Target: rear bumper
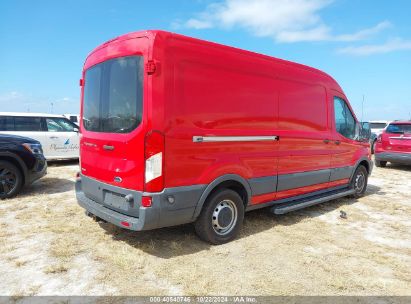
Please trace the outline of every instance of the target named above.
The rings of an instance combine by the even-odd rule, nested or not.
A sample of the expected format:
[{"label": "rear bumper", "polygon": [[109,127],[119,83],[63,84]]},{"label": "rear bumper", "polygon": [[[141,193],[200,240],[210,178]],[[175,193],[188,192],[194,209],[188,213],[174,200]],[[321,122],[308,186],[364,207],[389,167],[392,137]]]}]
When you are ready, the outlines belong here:
[{"label": "rear bumper", "polygon": [[376,153],[375,156],[375,160],[380,161],[386,161],[394,163],[404,164],[411,165],[411,153],[397,153],[389,152],[391,153],[385,152],[381,152],[383,153]]},{"label": "rear bumper", "polygon": [[[198,185],[186,187],[179,187],[164,189],[164,191],[157,193],[145,193],[112,186],[90,178],[83,176],[76,181],[75,187],[76,195],[79,205],[94,215],[117,226],[128,229],[137,231],[148,230],[164,227],[173,226],[188,223],[194,221],[194,212],[201,195],[205,188],[205,185]],[[132,212],[128,211],[121,212],[113,208],[109,208],[110,202],[105,201],[105,204],[96,200],[100,195],[96,195],[93,199],[83,191],[83,184],[90,185],[91,182],[96,185],[91,188],[101,190],[110,189],[111,192],[115,192],[117,188],[119,194],[124,195],[128,190],[133,196],[135,201],[131,202],[133,208]],[[152,196],[152,207],[141,207],[141,196]],[[129,226],[127,227],[120,223],[127,222]],[[87,183],[82,183],[82,179],[87,179]],[[170,196],[175,200],[170,204]]]}]

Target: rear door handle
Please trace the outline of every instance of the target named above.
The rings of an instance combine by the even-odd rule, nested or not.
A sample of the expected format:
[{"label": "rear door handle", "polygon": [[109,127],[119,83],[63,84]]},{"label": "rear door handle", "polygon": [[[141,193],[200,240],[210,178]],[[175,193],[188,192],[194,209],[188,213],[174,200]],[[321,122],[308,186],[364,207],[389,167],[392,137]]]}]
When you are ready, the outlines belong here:
[{"label": "rear door handle", "polygon": [[50,139],[58,139],[58,137],[56,136],[50,136]]},{"label": "rear door handle", "polygon": [[109,150],[110,151],[114,150],[114,146],[110,145],[103,145],[103,149],[105,150]]},{"label": "rear door handle", "polygon": [[339,145],[341,142],[338,140],[336,140],[335,143],[337,145]]},{"label": "rear door handle", "polygon": [[91,147],[96,147],[96,144],[87,142],[84,142],[84,145]]},{"label": "rear door handle", "polygon": [[323,142],[327,144],[331,141],[328,139],[324,139]]}]

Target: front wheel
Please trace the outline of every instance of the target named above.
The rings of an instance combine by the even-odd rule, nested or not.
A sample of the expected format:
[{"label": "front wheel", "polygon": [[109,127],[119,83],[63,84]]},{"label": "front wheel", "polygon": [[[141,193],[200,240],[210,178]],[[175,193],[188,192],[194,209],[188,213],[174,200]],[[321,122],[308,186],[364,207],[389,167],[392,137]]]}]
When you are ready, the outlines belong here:
[{"label": "front wheel", "polygon": [[10,198],[16,195],[20,190],[23,184],[23,179],[22,175],[20,171],[16,166],[11,163],[7,161],[0,161],[0,199]]},{"label": "front wheel", "polygon": [[196,232],[201,239],[216,245],[228,242],[235,238],[241,228],[244,217],[244,205],[243,201],[237,192],[229,189],[223,189],[215,192],[207,199],[200,215],[195,224],[195,228]]},{"label": "front wheel", "polygon": [[368,181],[368,173],[367,169],[363,166],[362,165],[358,167],[357,168],[353,176],[351,183],[351,188],[355,191],[353,195],[356,198],[362,197],[364,194],[366,190]]}]

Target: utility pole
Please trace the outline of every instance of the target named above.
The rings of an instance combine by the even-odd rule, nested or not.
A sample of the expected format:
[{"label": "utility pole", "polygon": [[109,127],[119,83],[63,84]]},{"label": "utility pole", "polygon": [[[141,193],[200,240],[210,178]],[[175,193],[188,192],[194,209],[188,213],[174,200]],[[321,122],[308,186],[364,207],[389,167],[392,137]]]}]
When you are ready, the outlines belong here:
[{"label": "utility pole", "polygon": [[365,96],[363,93],[362,103],[361,118],[361,122],[363,122],[363,114],[364,102]]},{"label": "utility pole", "polygon": [[53,106],[54,106],[53,102],[51,102],[51,112],[53,115]]}]

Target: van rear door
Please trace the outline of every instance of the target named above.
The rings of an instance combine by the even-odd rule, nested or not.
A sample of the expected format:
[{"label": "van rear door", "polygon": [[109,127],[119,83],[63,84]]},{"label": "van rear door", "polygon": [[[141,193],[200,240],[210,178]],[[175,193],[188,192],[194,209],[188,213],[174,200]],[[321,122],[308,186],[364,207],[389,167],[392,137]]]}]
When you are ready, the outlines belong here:
[{"label": "van rear door", "polygon": [[[129,189],[142,190],[144,179],[144,148],[143,113],[144,62],[145,58],[142,51],[147,45],[147,39],[138,38],[120,42],[110,42],[106,47],[95,52],[87,59],[93,61],[93,57],[100,62],[87,68],[84,73],[84,80],[81,129],[81,168],[82,174],[106,183]],[[119,56],[100,61],[103,58],[113,56],[113,52]]]}]

